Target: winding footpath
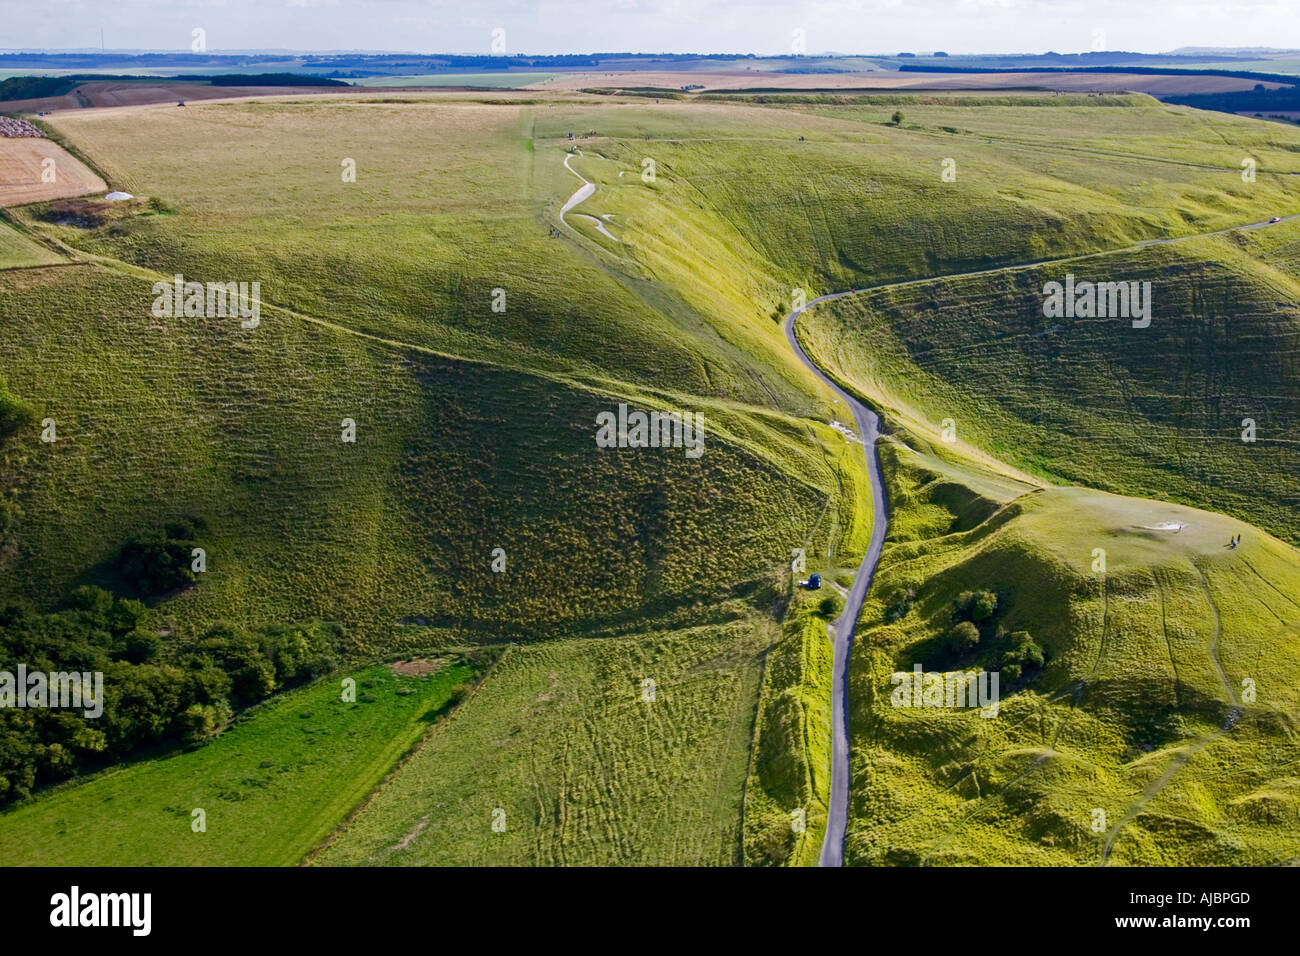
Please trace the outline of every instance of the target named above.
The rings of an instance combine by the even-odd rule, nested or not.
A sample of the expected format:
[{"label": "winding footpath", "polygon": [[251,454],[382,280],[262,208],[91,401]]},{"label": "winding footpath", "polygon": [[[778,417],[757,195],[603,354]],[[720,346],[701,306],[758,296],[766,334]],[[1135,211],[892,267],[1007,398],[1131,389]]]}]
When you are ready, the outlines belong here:
[{"label": "winding footpath", "polygon": [[786,336],[794,353],[807,368],[849,406],[855,419],[870,480],[873,518],[870,541],[846,600],[843,612],[834,623],[835,633],[832,681],[832,773],[826,832],[819,861],[819,866],[842,866],[846,831],[849,787],[848,665],[857,620],[881,554],[887,527],[887,512],[883,484],[875,449],[879,423],[878,415],[842,388],[811,359],[800,344],[795,333],[795,321],[807,309],[820,303],[855,294],[861,289],[821,296],[789,314],[785,323]]}]

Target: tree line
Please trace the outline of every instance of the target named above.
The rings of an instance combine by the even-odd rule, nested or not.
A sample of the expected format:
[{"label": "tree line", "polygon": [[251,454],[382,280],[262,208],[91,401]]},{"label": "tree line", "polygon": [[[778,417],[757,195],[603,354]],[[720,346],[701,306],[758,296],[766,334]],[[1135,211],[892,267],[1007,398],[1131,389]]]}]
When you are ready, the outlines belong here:
[{"label": "tree line", "polygon": [[44,613],[13,605],[0,609],[0,671],[16,674],[19,663],[29,672],[101,672],[103,676],[103,714],[94,720],[73,709],[0,707],[0,804],[26,797],[35,789],[125,757],[146,746],[197,746],[212,738],[228,724],[235,712],[280,690],[329,673],[337,664],[336,647],[342,631],[335,625],[317,623],[247,628],[223,624],[187,640],[168,645],[157,631],[142,626],[148,610],[142,601],[117,596],[93,585],[75,589],[63,609]]}]

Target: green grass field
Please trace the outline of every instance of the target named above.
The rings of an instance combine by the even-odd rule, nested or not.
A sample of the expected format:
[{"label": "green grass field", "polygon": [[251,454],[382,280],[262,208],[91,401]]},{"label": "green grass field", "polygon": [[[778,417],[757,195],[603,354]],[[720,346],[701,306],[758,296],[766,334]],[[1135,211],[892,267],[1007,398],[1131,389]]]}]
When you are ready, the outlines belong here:
[{"label": "green grass field", "polygon": [[388,782],[316,860],[322,865],[663,865],[722,865],[739,863],[741,811],[764,650],[775,638],[774,627],[743,618],[726,625],[664,634],[601,640],[563,640],[512,648],[474,698]]},{"label": "green grass field", "polygon": [[49,249],[24,236],[5,222],[0,221],[0,269],[25,268],[62,263],[62,259]]},{"label": "green grass field", "polygon": [[[0,833],[9,866],[171,866],[294,865],[331,832],[420,737],[449,702],[453,688],[474,678],[472,666],[451,661],[430,676],[397,676],[389,665],[371,667],[351,675],[357,682],[355,703],[342,702],[342,672],[301,690],[288,692],[246,715],[213,742],[196,750],[125,765],[56,790],[0,816]],[[193,809],[204,809],[206,830],[196,833]]]},{"label": "green grass field", "polygon": [[[34,429],[1,445],[0,597],[55,607],[77,583],[114,584],[111,559],[127,536],[188,514],[205,517],[209,567],[195,587],[157,602],[147,623],[179,639],[225,619],[252,625],[323,618],[344,625],[350,655],[514,642],[487,679],[314,859],[321,864],[814,863],[825,824],[829,747],[827,614],[790,586],[791,549],[806,549],[809,568],[846,583],[871,530],[858,450],[826,425],[849,415],[792,357],[778,320],[799,296],[1122,248],[1138,241],[1206,232],[1293,211],[1300,133],[1288,127],[1163,105],[1146,97],[805,97],[682,102],[574,96],[524,104],[511,94],[395,94],[384,103],[356,97],[59,114],[56,129],[139,202],[79,218],[38,205],[14,211],[21,225],[73,250],[85,265],[0,273],[0,378],[60,435],[47,444]],[[811,350],[886,412],[898,431],[887,446],[893,508],[888,549],[863,618],[854,663],[852,862],[1099,862],[1109,831],[1092,835],[1083,810],[1106,809],[1114,835],[1108,862],[1271,862],[1295,856],[1291,803],[1287,727],[1294,716],[1296,552],[1254,526],[1294,540],[1284,430],[1295,387],[1288,350],[1298,245],[1278,231],[1196,241],[1088,260],[1164,282],[1150,334],[1076,322],[1057,343],[1034,317],[1031,272],[896,287],[810,313],[800,322]],[[893,711],[880,693],[892,668],[934,655],[960,592],[986,586],[1007,597],[999,622],[1031,633],[1049,651],[1046,667],[1009,692],[1002,717]],[[272,741],[284,698],[197,753],[133,765],[0,815],[0,832],[34,847],[59,824],[39,807],[84,799],[85,827],[114,817],[93,789],[117,781],[142,820],[183,804],[150,796],[151,778],[256,729]],[[295,862],[362,800],[404,747],[319,787],[327,813],[284,801],[283,819],[240,813],[240,824],[264,829],[265,862]],[[595,415],[623,404],[704,413],[707,452],[595,448]],[[151,316],[152,284],[178,273],[200,281],[260,281],[262,323]],[[1250,470],[1202,438],[1268,397]],[[559,207],[579,187],[570,165],[597,189],[575,212],[601,217],[614,240]],[[884,623],[890,593],[911,586],[918,595],[907,616]],[[196,763],[193,786],[218,787],[223,767]],[[1127,497],[1137,494],[1233,512],[1233,518]],[[162,849],[132,823],[122,840],[152,854]],[[1087,570],[1094,545],[1111,552],[1104,580]],[[1176,540],[1149,528],[1172,515],[1188,525]],[[958,445],[937,442],[942,418],[957,418]],[[1257,181],[1242,182],[1242,157],[1256,159]],[[356,421],[357,442],[341,441],[342,419]],[[1037,484],[1078,481],[1115,494]],[[1234,699],[1255,679],[1258,703]]]}]

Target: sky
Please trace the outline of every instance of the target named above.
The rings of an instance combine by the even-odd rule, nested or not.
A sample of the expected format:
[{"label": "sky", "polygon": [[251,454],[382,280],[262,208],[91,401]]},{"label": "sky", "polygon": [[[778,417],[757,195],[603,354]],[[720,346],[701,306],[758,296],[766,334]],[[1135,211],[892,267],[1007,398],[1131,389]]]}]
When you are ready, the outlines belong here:
[{"label": "sky", "polygon": [[85,0],[0,0],[0,49],[99,48],[101,27],[107,49],[190,50],[195,29],[202,29],[207,51],[264,49],[393,51],[492,54],[494,33],[505,53],[670,52],[785,54],[926,52],[940,49],[950,53],[1083,52],[1094,49],[1163,52],[1183,46],[1300,48],[1300,0],[825,0]]}]

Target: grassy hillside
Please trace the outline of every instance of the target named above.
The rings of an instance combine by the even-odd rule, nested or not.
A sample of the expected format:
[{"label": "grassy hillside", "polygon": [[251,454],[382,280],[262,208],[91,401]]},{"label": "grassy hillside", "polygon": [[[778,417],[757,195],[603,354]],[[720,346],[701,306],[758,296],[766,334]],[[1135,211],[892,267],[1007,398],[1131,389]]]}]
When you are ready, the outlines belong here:
[{"label": "grassy hillside", "polygon": [[[1149,98],[1025,97],[943,97],[863,106],[853,97],[831,98],[838,102],[755,105],[724,103],[611,108],[575,107],[539,115],[538,129],[594,128],[608,138],[597,146],[617,168],[598,180],[609,187],[595,207],[628,228],[615,234],[633,245],[632,255],[653,264],[673,254],[661,247],[666,234],[690,239],[670,244],[685,261],[673,283],[691,289],[691,280],[725,288],[710,272],[712,262],[732,277],[746,274],[715,254],[715,243],[730,248],[730,254],[817,293],[1126,246],[1138,240],[1179,236],[1256,221],[1297,206],[1297,130],[1231,116],[1165,106]],[[656,182],[641,183],[642,163],[655,161]],[[1242,182],[1244,158],[1255,160],[1255,182]],[[944,180],[945,160],[953,160],[951,181]],[[890,123],[896,109],[904,115],[900,127]]]},{"label": "grassy hillside", "polygon": [[[1272,227],[1005,273],[892,287],[833,303],[811,315],[806,333],[843,369],[851,369],[877,399],[934,423],[952,418],[957,437],[1048,481],[1079,483],[1121,493],[1173,500],[1227,512],[1294,542],[1300,541],[1300,488],[1294,436],[1300,427],[1299,286],[1293,250],[1300,230],[1289,221]],[[1068,272],[1079,281],[1150,281],[1153,309],[1150,327],[1136,329],[1128,319],[1045,317],[1044,284],[1064,281]],[[1252,421],[1254,441],[1242,440]]]},{"label": "grassy hillside", "polygon": [[[402,676],[386,665],[355,672],[356,703],[342,702],[342,672],[304,689],[289,692],[247,714],[213,742],[197,750],[126,765],[51,792],[0,817],[0,834],[10,866],[105,866],[294,865],[341,821],[451,702],[454,687],[474,678],[473,666],[446,659],[428,676]],[[206,831],[195,832],[193,809],[204,809]]]},{"label": "grassy hillside", "polygon": [[816,593],[795,591],[793,611],[785,618],[781,640],[769,650],[765,665],[764,683],[744,808],[744,860],[747,865],[816,865],[825,833],[830,784],[831,717],[830,705],[833,647],[827,628],[843,609],[843,601],[827,592]]},{"label": "grassy hillside", "polygon": [[24,236],[7,223],[0,219],[0,269],[19,268],[56,264],[62,261],[54,252]]},{"label": "grassy hillside", "polygon": [[[706,404],[706,453],[689,459],[681,449],[599,449],[593,439],[597,412],[617,407],[617,399],[530,376],[452,362],[297,321],[269,317],[253,331],[233,320],[153,320],[144,283],[83,266],[53,272],[7,272],[3,330],[10,389],[58,427],[58,442],[43,443],[35,426],[2,449],[16,514],[5,534],[4,593],[52,602],[83,578],[113,585],[112,562],[128,535],[192,513],[208,520],[208,569],[195,588],[175,596],[157,610],[178,630],[226,618],[263,622],[321,617],[345,623],[362,650],[389,648],[411,632],[398,624],[416,618],[470,640],[496,640],[500,635],[545,636],[555,625],[627,630],[647,615],[684,613],[746,586],[782,564],[793,545],[824,552],[840,520],[834,458],[824,457],[815,438],[777,417],[751,422]],[[345,416],[357,422],[356,443],[341,441]],[[506,551],[505,572],[492,572],[493,548]]]},{"label": "grassy hillside", "polygon": [[[198,279],[258,279],[266,299],[284,308],[449,354],[603,380],[614,378],[755,403],[768,403],[770,389],[789,398],[810,388],[783,354],[777,374],[752,363],[747,353],[698,333],[710,324],[664,289],[646,293],[610,274],[582,248],[551,236],[547,213],[579,185],[562,163],[561,132],[534,131],[540,110],[511,103],[451,103],[415,98],[407,102],[248,103],[60,117],[58,130],[89,154],[100,157],[115,186],[165,202],[172,215],[130,217],[90,230],[44,224],[47,230],[74,244],[171,275],[178,271]],[[356,182],[343,182],[343,160],[355,161]],[[495,311],[493,289],[505,290],[505,311]]]},{"label": "grassy hillside", "polygon": [[[194,587],[157,601],[148,624],[177,639],[221,620],[264,622],[324,618],[345,625],[348,653],[456,643],[627,634],[605,644],[562,644],[552,669],[578,689],[607,688],[628,646],[658,660],[660,640],[641,639],[649,621],[664,628],[665,718],[680,737],[672,746],[674,816],[653,824],[644,841],[657,862],[729,862],[741,858],[741,815],[771,622],[772,582],[799,546],[816,568],[866,537],[859,466],[838,434],[801,414],[828,407],[766,327],[710,316],[632,268],[613,269],[577,237],[550,237],[552,213],[577,183],[554,148],[537,167],[526,110],[424,104],[200,108],[182,118],[160,110],[71,123],[64,133],[142,199],[110,208],[92,204],[25,207],[22,220],[91,261],[62,271],[6,271],[1,324],[6,384],[57,427],[58,441],[42,442],[35,426],[0,447],[7,488],[0,589],[50,607],[81,581],[119,586],[113,560],[126,537],[189,514],[204,517],[208,567]],[[705,416],[705,454],[693,459],[680,450],[595,448],[596,415],[624,402],[639,408],[697,410]],[[245,330],[236,320],[152,317],[152,285],[177,271],[195,279],[262,281],[261,325]],[[511,715],[515,691],[507,668],[476,696],[473,735]],[[592,740],[594,767],[611,748],[643,761],[633,727],[613,719]],[[303,164],[353,129],[358,183],[339,182],[338,158],[319,169]],[[622,795],[635,808],[664,799],[663,778],[648,765]],[[516,861],[565,853],[572,836],[544,827]],[[576,859],[629,853],[591,832]],[[608,646],[612,663],[593,674],[580,648]],[[351,784],[321,790],[346,809],[361,797]],[[50,821],[34,814],[12,824],[35,840]],[[518,787],[520,764],[497,766],[501,788]],[[192,144],[184,157],[160,145],[170,135]],[[751,362],[745,344],[762,339],[768,356]],[[543,760],[556,739],[552,728],[536,737]],[[356,422],[356,443],[341,441],[344,417]],[[493,288],[506,290],[506,311],[492,311]],[[505,549],[505,572],[491,570],[496,547]],[[725,715],[725,734],[698,738]],[[467,781],[439,778],[453,795]],[[599,787],[581,799],[607,800]]]},{"label": "grassy hillside", "polygon": [[[0,446],[7,524],[0,532],[0,595],[54,607],[76,583],[117,584],[112,561],[127,536],[188,514],[205,518],[208,567],[195,586],[156,602],[148,625],[179,636],[223,619],[260,624],[319,618],[345,625],[349,653],[518,641],[474,696],[320,853],[320,863],[811,863],[825,826],[829,610],[801,594],[786,613],[791,549],[843,584],[870,531],[858,450],[825,424],[848,416],[792,357],[777,320],[805,293],[1094,251],[1258,220],[1292,204],[1299,135],[1284,127],[1166,107],[1144,97],[682,103],[579,96],[529,103],[514,94],[425,94],[74,113],[57,117],[57,131],[139,201],[109,208],[77,200],[20,209],[20,223],[75,252],[87,265],[0,272],[0,372],[9,390],[59,427],[53,444],[31,429]],[[1288,811],[1289,785],[1264,759],[1296,702],[1262,675],[1258,706],[1231,697],[1261,664],[1290,681],[1293,617],[1283,601],[1255,610],[1239,584],[1245,559],[1277,590],[1292,594],[1294,552],[1241,523],[1195,511],[1177,540],[1131,527],[1171,507],[1037,485],[1067,475],[1042,463],[1051,430],[1034,453],[999,464],[1021,415],[972,384],[960,423],[963,458],[927,446],[930,392],[965,368],[922,368],[914,350],[880,347],[848,312],[816,310],[808,344],[914,429],[918,462],[893,463],[893,535],[855,659],[853,860],[1013,858],[1027,828],[1046,859],[1081,862],[1093,853],[1054,817],[1041,833],[1001,802],[987,846],[958,825],[973,799],[953,781],[1005,782],[1024,769],[1020,750],[1055,746],[1091,771],[1114,828],[1113,860],[1194,857],[1183,822],[1218,828],[1231,805],[1243,849],[1205,848],[1254,860],[1291,851],[1254,821]],[[931,718],[877,712],[881,674],[932,653],[961,591],[988,587],[1007,600],[995,623],[1030,632],[1049,656],[1012,691],[1002,718],[953,731],[936,749]],[[1285,326],[1263,307],[1275,277],[1251,238],[1195,246],[1253,278],[1239,289],[1172,246],[1150,248],[1147,268],[1197,276],[1170,305],[1212,331],[1245,304],[1270,368],[1249,385],[1286,387]],[[1083,443],[1064,452],[1082,482],[1193,500],[1213,460]],[[706,453],[595,448],[595,415],[623,404],[704,413]],[[199,281],[260,281],[262,322],[151,316],[152,284],[178,273]],[[1188,778],[1181,770],[1139,808],[1145,768],[1187,758],[1186,770],[1231,745],[1253,770],[1183,813],[1162,809]],[[1168,604],[1166,654],[1179,673],[1164,698],[1141,689],[1158,674],[1097,671],[1114,653],[1147,667],[1149,629],[1154,580]],[[1223,351],[1181,325],[1152,323],[1150,344],[1185,347],[1187,396],[1204,393],[1198,363]],[[1155,447],[1205,416],[1189,398],[1170,414],[1147,411]],[[1107,584],[1077,569],[1073,547],[1096,539],[1115,549]],[[1033,381],[1032,346],[980,367]],[[575,212],[600,218],[613,240],[560,206],[579,185],[578,173],[597,189]],[[889,584],[917,591],[905,614],[884,626]],[[1285,473],[1276,446],[1260,442],[1260,483]],[[13,817],[16,838],[37,841],[50,819]],[[1010,637],[993,633],[971,661],[1012,650]],[[321,797],[352,807],[361,793],[332,786]],[[1286,502],[1257,515],[1280,533]],[[969,304],[935,335],[961,335]],[[1257,182],[1241,181],[1242,155],[1258,160]],[[1033,720],[1003,719],[1041,696]],[[659,688],[653,704],[639,700],[645,677]],[[356,422],[356,443],[341,441],[343,418]],[[1240,529],[1242,549],[1215,552]],[[1226,486],[1246,505],[1251,483]]]},{"label": "grassy hillside", "polygon": [[[1293,774],[1300,657],[1300,551],[1243,522],[1183,506],[1075,487],[1042,487],[1017,477],[1013,470],[928,438],[934,424],[903,428],[894,416],[894,431],[879,445],[891,509],[890,535],[861,620],[850,674],[852,778],[846,861],[856,864],[1147,865],[1272,864],[1300,856]],[[916,707],[910,697],[896,699],[894,673],[911,673],[918,664],[924,673],[998,672],[1001,698],[995,716],[952,706]],[[984,590],[995,597],[995,611],[979,620],[969,642],[962,640],[963,600]],[[1026,637],[1041,651],[1041,660],[1024,653]]]}]

